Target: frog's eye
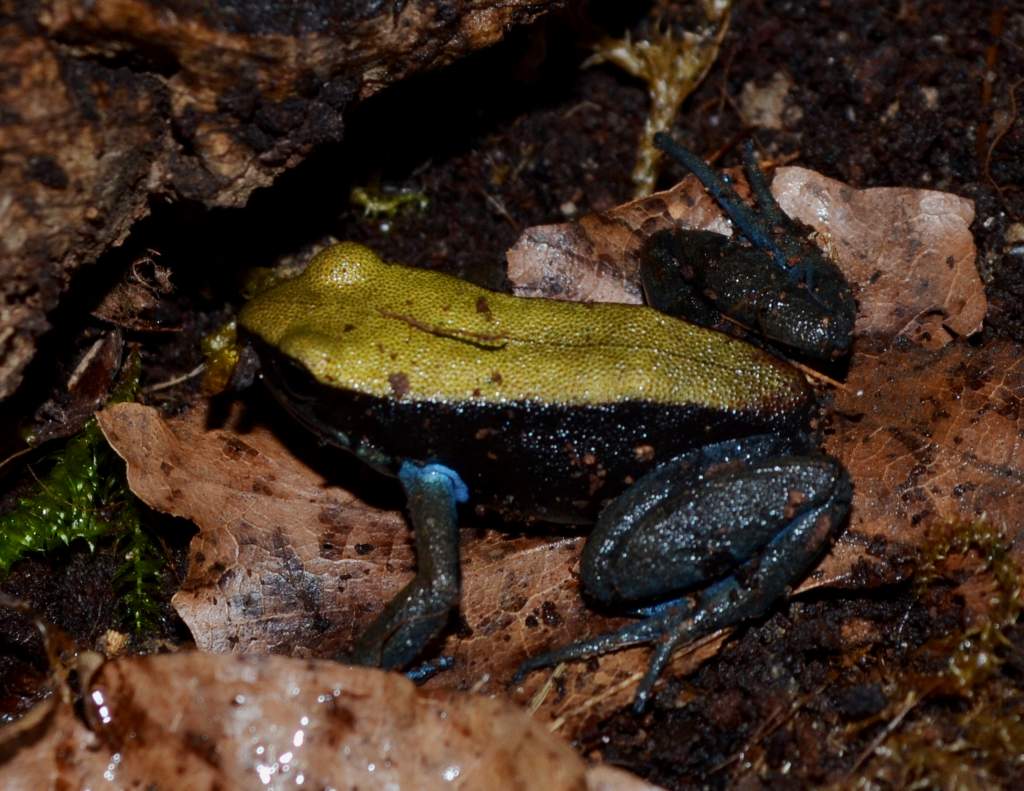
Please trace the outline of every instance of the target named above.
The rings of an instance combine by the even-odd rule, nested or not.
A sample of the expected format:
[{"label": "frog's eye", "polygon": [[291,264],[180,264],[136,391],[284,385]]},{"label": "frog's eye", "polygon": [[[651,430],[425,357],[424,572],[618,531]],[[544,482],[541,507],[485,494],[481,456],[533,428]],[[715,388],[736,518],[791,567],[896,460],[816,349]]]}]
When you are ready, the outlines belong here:
[{"label": "frog's eye", "polygon": [[303,276],[313,288],[336,290],[341,287],[357,284],[371,278],[375,270],[384,265],[380,258],[369,248],[355,243],[348,242],[334,245],[323,250],[312,259]]},{"label": "frog's eye", "polygon": [[315,379],[307,369],[295,360],[273,357],[271,363],[272,370],[271,374],[274,385],[287,395],[288,399],[293,402],[314,403],[322,392]]}]

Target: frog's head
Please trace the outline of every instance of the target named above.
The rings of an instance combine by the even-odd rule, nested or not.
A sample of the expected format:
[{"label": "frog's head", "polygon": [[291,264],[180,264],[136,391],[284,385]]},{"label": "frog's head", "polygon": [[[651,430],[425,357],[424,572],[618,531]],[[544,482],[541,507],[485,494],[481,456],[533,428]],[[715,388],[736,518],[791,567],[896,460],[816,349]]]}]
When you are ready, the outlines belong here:
[{"label": "frog's head", "polygon": [[296,330],[301,327],[303,332],[330,335],[337,329],[339,307],[362,285],[371,281],[381,268],[386,266],[372,250],[356,243],[346,242],[328,247],[316,254],[305,269],[296,276],[275,282],[256,293],[243,308],[239,315],[239,324],[245,331],[257,335],[270,346],[280,349],[290,342],[295,342]]},{"label": "frog's head", "polygon": [[270,350],[303,365],[320,379],[328,378],[325,372],[354,332],[362,327],[365,308],[372,294],[373,283],[387,266],[371,249],[355,243],[347,242],[328,247],[316,254],[305,269],[297,275],[277,282],[255,294],[239,313],[238,323],[243,339],[258,346],[261,353]]},{"label": "frog's head", "polygon": [[340,296],[372,278],[384,264],[372,250],[355,243],[340,243],[326,248],[313,257],[308,266],[299,274],[283,275],[267,270],[252,274],[246,287],[251,297],[242,309],[237,320],[224,325],[202,341],[207,363],[204,391],[212,395],[228,390],[238,392],[249,387],[260,372],[260,357],[256,347],[279,351],[286,357],[301,359],[305,356],[329,356],[333,328],[330,319]]},{"label": "frog's head", "polygon": [[367,282],[372,279],[385,264],[369,247],[353,242],[342,242],[330,246],[322,250],[313,257],[304,271],[294,280],[299,281],[302,290],[319,299],[332,299],[339,292],[351,286]]}]

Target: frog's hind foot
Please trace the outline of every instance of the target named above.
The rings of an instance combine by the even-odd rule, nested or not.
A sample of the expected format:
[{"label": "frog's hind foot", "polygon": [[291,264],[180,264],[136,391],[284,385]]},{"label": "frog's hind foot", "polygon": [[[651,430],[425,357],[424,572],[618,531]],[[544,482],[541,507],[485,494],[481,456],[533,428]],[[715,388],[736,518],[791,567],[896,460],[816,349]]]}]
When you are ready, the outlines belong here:
[{"label": "frog's hind foot", "polygon": [[812,229],[786,215],[773,195],[748,140],[742,151],[744,167],[756,206],[741,199],[727,178],[716,173],[705,161],[662,132],[655,135],[655,145],[696,176],[727,215],[740,236],[750,244],[729,237],[712,243],[710,232],[674,229],[674,241],[655,233],[644,249],[641,261],[645,292],[651,305],[712,327],[719,319],[708,323],[692,305],[698,298],[743,325],[756,328],[772,342],[817,359],[830,360],[846,355],[850,350],[857,310],[853,292],[838,265],[813,239]]},{"label": "frog's hind foot", "polygon": [[418,685],[423,683],[436,676],[453,668],[455,663],[454,657],[449,655],[444,655],[423,662],[417,666],[407,669],[404,674],[408,679]]},{"label": "frog's hind foot", "polygon": [[652,689],[679,645],[692,642],[713,632],[761,616],[769,607],[771,602],[756,588],[746,588],[733,576],[704,592],[696,608],[689,597],[658,606],[645,620],[629,624],[615,631],[573,643],[528,659],[521,664],[513,678],[513,684],[518,684],[532,671],[571,661],[588,659],[637,645],[648,644],[653,648],[647,669],[636,690],[633,705],[634,713],[643,713],[651,696]]},{"label": "frog's hind foot", "polygon": [[[748,178],[759,204],[760,213],[756,212],[741,199],[731,185],[710,168],[705,161],[679,144],[668,133],[660,132],[653,137],[655,145],[696,176],[742,234],[757,248],[765,252],[780,270],[788,272],[789,268],[788,257],[775,241],[774,226],[787,223],[785,216],[774,200],[753,155],[753,149],[743,152]],[[768,205],[760,205],[763,200]]]},{"label": "frog's hind foot", "polygon": [[[763,460],[756,471],[784,483],[784,512],[799,511],[761,549],[734,568],[733,573],[718,580],[691,597],[675,599],[645,610],[647,617],[614,632],[572,644],[532,658],[521,664],[515,678],[517,682],[530,671],[567,661],[590,658],[633,645],[648,644],[654,649],[647,669],[634,698],[634,711],[644,710],[655,683],[677,647],[722,629],[761,617],[812,569],[848,510],[851,494],[849,478],[832,458],[820,457],[803,460],[782,458]],[[599,551],[583,555],[584,577],[590,581],[589,593],[610,604],[614,601],[607,593],[631,580],[642,579],[634,593],[652,595],[642,573],[627,573],[633,567],[621,546],[615,552],[601,553],[602,540],[615,543],[622,528],[615,528],[596,542]],[[641,520],[623,535],[635,547],[644,547],[646,542],[633,540],[647,532],[661,539],[654,549],[668,555],[669,538],[658,521]],[[733,505],[746,499],[765,499],[767,490],[755,477],[746,490],[733,495]],[[660,508],[647,505],[639,495],[635,502],[612,503],[613,516],[638,504],[657,516]],[[817,491],[796,484],[788,477],[793,474],[818,478]],[[746,556],[751,549],[744,544],[741,536],[734,537],[729,552]],[[614,570],[615,563],[624,558],[627,563],[626,574]],[[681,580],[690,576],[684,568],[675,569]],[[724,524],[707,513],[704,518],[718,525]],[[611,568],[604,568],[606,554],[612,556]],[[743,482],[741,477],[733,477],[730,483]]]},{"label": "frog's hind foot", "polygon": [[634,702],[634,710],[639,713],[644,709],[652,688],[679,641],[679,637],[673,638],[672,634],[691,611],[690,599],[681,599],[670,604],[660,606],[657,612],[641,621],[629,624],[617,630],[573,643],[528,659],[521,664],[514,675],[512,683],[519,684],[530,672],[570,661],[588,659],[640,644],[652,644],[655,648],[648,670],[638,689]]}]

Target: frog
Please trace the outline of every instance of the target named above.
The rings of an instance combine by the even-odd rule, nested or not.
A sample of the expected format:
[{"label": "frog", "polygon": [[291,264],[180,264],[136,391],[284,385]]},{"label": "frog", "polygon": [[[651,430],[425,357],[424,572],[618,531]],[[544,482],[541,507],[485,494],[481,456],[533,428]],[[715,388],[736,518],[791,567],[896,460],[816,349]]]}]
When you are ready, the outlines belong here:
[{"label": "frog", "polygon": [[[841,526],[852,498],[850,478],[837,460],[819,451],[809,428],[821,410],[802,372],[764,348],[647,306],[527,298],[491,291],[439,272],[384,261],[366,246],[345,241],[318,252],[303,272],[253,297],[237,316],[244,355],[285,410],[317,436],[401,483],[418,561],[415,576],[356,640],[345,661],[393,669],[409,667],[446,628],[460,598],[459,509],[471,507],[494,512],[514,526],[524,521],[592,525],[580,561],[580,587],[593,606],[627,612],[638,619],[613,632],[529,658],[519,669],[516,680],[535,669],[643,643],[654,649],[634,704],[642,710],[670,656],[685,641],[762,616],[813,568]],[[787,265],[797,296],[823,286],[809,285],[805,267]],[[675,237],[652,250],[656,265],[664,264]]]}]

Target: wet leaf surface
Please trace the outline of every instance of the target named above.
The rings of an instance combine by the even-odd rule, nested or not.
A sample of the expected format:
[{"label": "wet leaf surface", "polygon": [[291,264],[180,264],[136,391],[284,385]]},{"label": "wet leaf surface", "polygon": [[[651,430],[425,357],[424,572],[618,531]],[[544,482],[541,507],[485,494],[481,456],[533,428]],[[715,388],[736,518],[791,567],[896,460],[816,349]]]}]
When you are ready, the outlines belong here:
[{"label": "wet leaf surface", "polygon": [[52,697],[34,727],[8,732],[0,745],[5,789],[116,787],[151,787],[155,778],[175,788],[368,788],[637,789],[656,788],[620,770],[589,770],[569,745],[512,705],[486,697],[421,691],[397,674],[320,662],[269,656],[238,657],[191,653],[112,660],[99,667],[84,690],[81,716],[70,704]]}]

